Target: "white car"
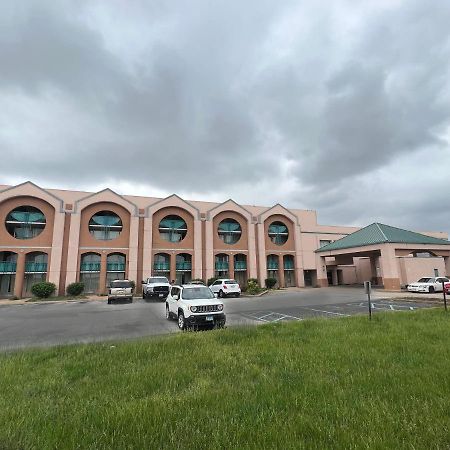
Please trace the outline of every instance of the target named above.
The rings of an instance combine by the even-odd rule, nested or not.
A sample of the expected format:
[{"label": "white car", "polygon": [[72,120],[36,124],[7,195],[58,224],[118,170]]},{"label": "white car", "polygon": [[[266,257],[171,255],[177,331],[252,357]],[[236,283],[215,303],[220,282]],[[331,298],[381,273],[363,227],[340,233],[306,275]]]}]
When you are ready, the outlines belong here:
[{"label": "white car", "polygon": [[218,294],[218,297],[223,298],[223,297],[232,296],[239,297],[241,294],[241,289],[239,284],[233,279],[218,279],[211,285],[209,287],[212,291],[214,293]]},{"label": "white car", "polygon": [[199,327],[206,326],[222,328],[226,322],[226,316],[224,313],[224,306],[222,301],[218,300],[208,287],[199,285],[184,285],[180,286],[172,286],[169,294],[166,300],[166,319],[177,318],[178,326],[181,330],[192,327]]},{"label": "white car", "polygon": [[441,292],[443,291],[443,282],[449,282],[450,280],[445,277],[422,277],[417,282],[409,284],[406,289],[410,292],[424,292],[428,293]]}]

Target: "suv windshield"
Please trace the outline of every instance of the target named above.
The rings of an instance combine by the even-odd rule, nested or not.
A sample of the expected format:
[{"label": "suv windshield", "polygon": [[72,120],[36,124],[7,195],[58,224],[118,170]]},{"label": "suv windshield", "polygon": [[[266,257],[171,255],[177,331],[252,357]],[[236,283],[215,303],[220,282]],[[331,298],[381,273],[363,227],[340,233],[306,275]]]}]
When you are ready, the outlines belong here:
[{"label": "suv windshield", "polygon": [[183,294],[182,293],[183,299],[189,300],[198,299],[211,299],[215,298],[214,295],[208,287],[204,286],[197,286],[199,287],[188,288],[184,289]]},{"label": "suv windshield", "polygon": [[114,288],[131,288],[132,286],[130,282],[128,281],[114,281],[111,283],[111,287]]},{"label": "suv windshield", "polygon": [[149,283],[169,283],[168,279],[164,277],[153,277],[148,280]]}]

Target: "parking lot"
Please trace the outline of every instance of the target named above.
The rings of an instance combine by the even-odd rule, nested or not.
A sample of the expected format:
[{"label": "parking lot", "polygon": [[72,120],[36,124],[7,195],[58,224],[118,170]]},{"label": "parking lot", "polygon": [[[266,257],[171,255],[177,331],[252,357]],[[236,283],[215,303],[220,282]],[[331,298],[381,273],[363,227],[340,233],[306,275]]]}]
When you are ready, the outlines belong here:
[{"label": "parking lot", "polygon": [[[301,320],[315,317],[332,318],[346,317],[358,314],[368,314],[368,301],[362,301],[360,302],[352,302],[338,305],[334,304],[327,305],[323,305],[319,307],[311,306],[295,306],[288,308],[278,309],[274,311],[259,310],[242,313],[243,317],[249,319],[265,323],[295,320]],[[407,302],[384,300],[379,300],[371,302],[372,314],[382,311],[394,312],[399,311],[414,311],[418,309],[425,308],[435,307],[436,305],[428,303],[418,302]]]},{"label": "parking lot", "polygon": [[[66,302],[48,302],[17,305],[0,305],[0,349],[4,350],[32,346],[45,346],[72,343],[130,339],[153,335],[161,335],[179,332],[176,322],[165,320],[165,302],[145,301],[136,297],[132,304],[120,304],[108,305],[105,300]],[[256,325],[273,322],[297,321],[315,317],[334,319],[357,314],[367,314],[367,299],[361,289],[343,288],[325,288],[321,289],[305,289],[296,291],[276,292],[262,297],[250,298],[224,298],[225,310],[227,317],[227,326]],[[412,313],[418,309],[438,306],[426,295],[418,296],[414,300],[406,301],[381,291],[373,294],[372,306],[374,315],[383,310],[394,313],[398,311],[408,311]]]}]

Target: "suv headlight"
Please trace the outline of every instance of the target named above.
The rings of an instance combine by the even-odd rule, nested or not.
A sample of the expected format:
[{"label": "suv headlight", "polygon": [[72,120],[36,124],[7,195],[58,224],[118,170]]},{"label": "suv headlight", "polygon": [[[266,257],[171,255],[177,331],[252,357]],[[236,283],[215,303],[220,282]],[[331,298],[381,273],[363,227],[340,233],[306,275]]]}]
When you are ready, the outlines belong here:
[{"label": "suv headlight", "polygon": [[222,311],[223,309],[223,304],[219,304],[217,309],[219,310],[217,311]]},{"label": "suv headlight", "polygon": [[153,292],[153,287],[148,287],[148,291],[149,291]]},{"label": "suv headlight", "polygon": [[190,308],[191,312],[195,312],[193,313],[197,312],[197,308],[198,310],[197,306],[191,306]]}]

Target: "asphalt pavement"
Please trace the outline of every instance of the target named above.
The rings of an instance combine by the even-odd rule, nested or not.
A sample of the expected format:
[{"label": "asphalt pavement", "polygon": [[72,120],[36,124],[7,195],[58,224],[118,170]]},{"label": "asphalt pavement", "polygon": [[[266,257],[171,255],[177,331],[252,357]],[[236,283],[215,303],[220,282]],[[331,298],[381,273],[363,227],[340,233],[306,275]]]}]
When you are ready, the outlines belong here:
[{"label": "asphalt pavement", "polygon": [[[179,332],[176,322],[165,320],[165,302],[147,301],[135,297],[133,304],[119,304],[107,305],[106,300],[67,302],[39,302],[20,305],[0,305],[0,350],[8,350],[33,346],[48,346],[72,343],[81,343],[128,339]],[[367,314],[367,298],[362,289],[339,287],[332,288],[308,289],[275,292],[261,297],[224,298],[227,326],[251,325],[292,320],[301,320],[313,317],[337,318],[357,314]],[[409,311],[413,313],[416,309],[432,307],[437,305],[427,301],[426,294],[413,301],[406,301],[401,294],[375,290],[372,294],[372,307],[375,314],[379,311]]]}]

